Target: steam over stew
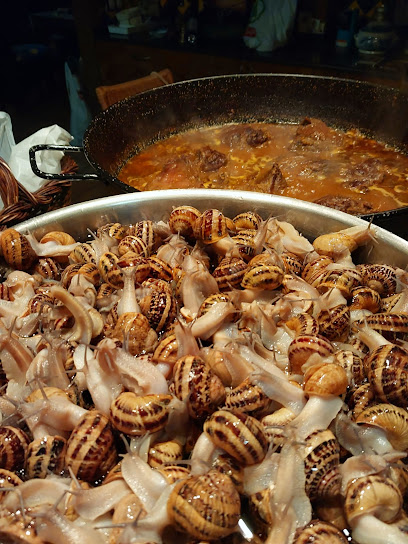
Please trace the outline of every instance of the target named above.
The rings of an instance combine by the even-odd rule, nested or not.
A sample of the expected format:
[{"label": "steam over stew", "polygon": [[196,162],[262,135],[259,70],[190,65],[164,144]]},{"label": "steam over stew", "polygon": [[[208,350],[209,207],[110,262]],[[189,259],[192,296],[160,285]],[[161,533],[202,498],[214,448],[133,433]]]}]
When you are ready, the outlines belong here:
[{"label": "steam over stew", "polygon": [[189,131],[157,142],[129,160],[118,175],[120,180],[142,191],[148,190],[178,188],[224,188],[258,191],[292,197],[322,204],[355,214],[383,211],[408,205],[408,157],[392,148],[362,135],[356,129],[345,132],[331,128],[319,119],[305,118],[301,124],[278,124],[266,123],[234,124]]}]

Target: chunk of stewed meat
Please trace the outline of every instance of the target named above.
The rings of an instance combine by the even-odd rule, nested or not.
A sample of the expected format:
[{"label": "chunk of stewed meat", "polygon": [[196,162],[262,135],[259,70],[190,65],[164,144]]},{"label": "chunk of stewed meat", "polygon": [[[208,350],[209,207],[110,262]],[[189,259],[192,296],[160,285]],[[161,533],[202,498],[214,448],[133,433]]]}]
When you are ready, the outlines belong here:
[{"label": "chunk of stewed meat", "polygon": [[340,145],[342,141],[342,137],[340,133],[330,128],[322,121],[318,119],[306,117],[298,127],[295,134],[291,148],[295,150],[303,147],[310,148],[316,148],[320,149],[323,145],[324,149],[332,145]]},{"label": "chunk of stewed meat", "polygon": [[247,133],[246,137],[246,141],[250,147],[257,147],[268,141],[269,138],[267,134],[264,130],[260,129],[256,129],[250,128]]},{"label": "chunk of stewed meat", "polygon": [[373,207],[370,203],[366,201],[361,198],[356,198],[344,197],[332,195],[326,195],[314,201],[316,203],[339,210],[351,214],[356,215],[367,214],[373,212]]},{"label": "chunk of stewed meat", "polygon": [[277,163],[274,163],[271,168],[264,171],[260,175],[257,180],[257,187],[263,192],[274,194],[281,190],[285,189],[287,187],[287,183]]},{"label": "chunk of stewed meat", "polygon": [[207,146],[197,151],[197,155],[200,165],[201,171],[206,172],[210,172],[215,171],[219,169],[227,164],[227,158],[225,154],[221,152],[217,151]]},{"label": "chunk of stewed meat", "polygon": [[238,125],[228,126],[224,128],[220,135],[221,142],[226,144],[234,150],[240,149],[244,149],[248,147],[259,147],[270,139],[270,137],[264,129],[260,128],[254,128],[244,124]]},{"label": "chunk of stewed meat", "polygon": [[369,158],[364,161],[342,171],[341,174],[344,180],[345,186],[360,192],[365,192],[370,187],[374,185],[377,186],[381,184],[384,180],[385,175],[384,168],[379,160],[374,158]]}]

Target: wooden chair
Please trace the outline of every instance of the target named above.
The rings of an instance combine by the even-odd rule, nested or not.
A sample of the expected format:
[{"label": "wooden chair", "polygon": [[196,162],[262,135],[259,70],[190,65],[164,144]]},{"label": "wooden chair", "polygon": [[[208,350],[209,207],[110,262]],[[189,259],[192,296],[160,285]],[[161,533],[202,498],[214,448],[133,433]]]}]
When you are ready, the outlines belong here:
[{"label": "wooden chair", "polygon": [[149,75],[138,79],[110,86],[100,86],[96,88],[96,94],[102,109],[104,110],[113,104],[123,99],[157,87],[163,86],[175,82],[172,73],[169,69],[164,69],[158,72],[153,72]]}]

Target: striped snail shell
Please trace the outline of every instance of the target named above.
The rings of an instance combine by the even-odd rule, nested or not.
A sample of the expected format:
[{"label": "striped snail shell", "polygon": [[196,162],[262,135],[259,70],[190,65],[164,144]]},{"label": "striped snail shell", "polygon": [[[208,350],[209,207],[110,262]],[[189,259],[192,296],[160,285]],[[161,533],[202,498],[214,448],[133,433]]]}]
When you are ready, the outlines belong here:
[{"label": "striped snail shell", "polygon": [[63,231],[50,231],[40,238],[40,243],[45,243],[51,241],[55,242],[61,245],[71,245],[76,243],[75,239],[69,234]]},{"label": "striped snail shell", "polygon": [[148,464],[155,468],[162,467],[166,465],[174,465],[175,463],[183,458],[183,447],[179,441],[175,440],[170,440],[163,442],[159,442],[155,444],[149,448],[148,457]]},{"label": "striped snail shell", "polygon": [[273,266],[278,266],[283,269],[284,267],[283,262],[280,255],[272,248],[268,248],[268,250],[256,255],[247,263],[249,268],[253,268],[260,265]]},{"label": "striped snail shell", "polygon": [[[115,302],[107,313],[105,318],[104,329],[103,329],[105,336],[110,338],[114,336],[114,331],[119,317],[118,312],[118,302]],[[113,339],[117,341],[118,345],[122,345],[122,340],[115,338]]]},{"label": "striped snail shell", "polygon": [[[0,468],[0,489],[12,487],[16,487],[23,483],[23,482],[15,472],[2,468]],[[0,492],[0,500],[5,496],[5,492]]]},{"label": "striped snail shell", "polygon": [[105,415],[95,410],[89,410],[81,419],[73,430],[67,443],[66,459],[65,463],[67,468],[71,468],[74,475],[79,479],[92,483],[98,481],[105,476],[117,461],[117,452],[114,443],[114,438],[109,420]]},{"label": "striped snail shell", "polygon": [[128,251],[119,257],[114,267],[107,277],[109,278],[112,284],[116,281],[120,282],[121,278],[124,282],[123,274],[125,273],[122,269],[131,269],[131,274],[133,275],[135,283],[142,283],[148,276],[150,272],[150,264],[148,259],[132,251]]},{"label": "striped snail shell", "polygon": [[35,295],[31,299],[28,304],[27,309],[27,313],[34,313],[45,312],[47,306],[51,306],[54,304],[55,300],[48,295],[40,292]]},{"label": "striped snail shell", "polygon": [[172,523],[178,531],[187,533],[194,538],[209,541],[225,537],[235,531],[240,517],[240,497],[234,485],[228,476],[216,470],[210,470],[206,475],[192,476],[177,482],[168,500],[168,513]]},{"label": "striped snail shell", "polygon": [[206,314],[215,304],[223,302],[225,303],[229,303],[233,305],[236,313],[232,313],[230,317],[231,321],[237,321],[239,317],[239,311],[237,306],[233,302],[230,296],[226,293],[215,293],[210,295],[204,300],[200,306],[196,317],[198,318]]},{"label": "striped snail shell", "polygon": [[252,384],[249,377],[238,386],[227,393],[224,408],[235,413],[239,412],[257,416],[261,414],[269,407],[271,401],[259,386]]},{"label": "striped snail shell", "polygon": [[92,263],[96,264],[96,254],[94,249],[90,243],[79,243],[69,255],[69,261],[72,263],[84,264],[85,263]]},{"label": "striped snail shell", "polygon": [[127,228],[120,223],[116,222],[117,223],[108,223],[97,229],[97,237],[100,238],[107,236],[115,241],[119,241],[126,236]]},{"label": "striped snail shell", "polygon": [[166,479],[170,485],[182,479],[186,479],[190,477],[190,469],[179,465],[164,465],[166,466],[157,467],[157,469]]},{"label": "striped snail shell", "polygon": [[385,296],[379,300],[381,300],[381,311],[385,313],[392,313],[400,301],[405,298],[405,294],[403,290],[400,292],[389,296]]},{"label": "striped snail shell", "polygon": [[67,445],[65,438],[58,436],[45,436],[45,437],[35,440],[30,443],[28,448],[25,468],[25,472],[28,478],[46,478],[49,473],[59,474],[63,471],[65,463],[65,457]]},{"label": "striped snail shell", "polygon": [[338,231],[321,235],[313,241],[313,246],[316,252],[322,255],[326,255],[335,259],[351,253],[369,236],[369,228],[355,227],[352,227]]},{"label": "striped snail shell", "polygon": [[102,281],[107,284],[116,289],[123,288],[123,272],[118,264],[119,259],[118,256],[111,252],[105,252],[101,257],[98,264],[98,267]]},{"label": "striped snail shell", "polygon": [[[234,368],[233,357],[228,350],[223,349],[219,350],[214,348],[210,348],[205,355],[205,360],[212,370],[221,380],[224,385],[233,387],[239,385],[240,380],[239,376],[233,376],[230,370]],[[252,370],[252,366],[242,359],[244,365],[247,367],[248,373]]]},{"label": "striped snail shell", "polygon": [[284,266],[285,272],[288,274],[292,274],[297,276],[301,276],[304,267],[303,262],[301,258],[295,254],[290,252],[285,252],[280,255],[280,257]]},{"label": "striped snail shell", "polygon": [[149,290],[161,292],[165,292],[169,294],[173,294],[173,290],[171,284],[167,281],[160,279],[150,277],[143,281],[141,287],[143,288],[147,287]]},{"label": "striped snail shell", "polygon": [[379,311],[381,307],[381,298],[378,292],[371,288],[366,286],[360,286],[352,289],[351,294],[350,310],[365,309],[375,313]]},{"label": "striped snail shell", "polygon": [[249,495],[248,500],[249,509],[258,529],[259,526],[260,532],[267,531],[268,526],[272,526],[274,519],[274,513],[272,509],[272,499],[275,489],[275,485],[273,484],[267,487]]},{"label": "striped snail shell", "polygon": [[15,472],[21,470],[24,466],[27,454],[27,450],[30,440],[26,433],[23,430],[16,427],[8,426],[0,426],[0,468]]},{"label": "striped snail shell", "polygon": [[328,522],[317,519],[311,521],[305,528],[298,530],[295,537],[294,544],[347,544],[348,540],[342,531],[332,524]]},{"label": "striped snail shell", "polygon": [[150,276],[157,279],[161,279],[167,281],[171,281],[173,278],[173,271],[170,265],[168,265],[165,261],[161,259],[156,255],[151,255],[148,259],[148,263],[150,267]]},{"label": "striped snail shell", "polygon": [[166,363],[173,366],[178,359],[178,345],[177,340],[175,334],[172,333],[162,337],[159,342],[153,354],[152,360],[156,363]]},{"label": "striped snail shell", "polygon": [[228,475],[239,493],[242,494],[244,493],[244,467],[234,458],[227,454],[220,454],[214,461],[212,467],[222,473]]},{"label": "striped snail shell", "polygon": [[286,407],[283,407],[265,416],[261,420],[265,434],[272,450],[277,451],[280,449],[286,439],[285,426],[295,418],[295,414]]},{"label": "striped snail shell", "polygon": [[295,332],[296,336],[304,335],[308,335],[313,336],[317,335],[319,331],[319,325],[316,319],[311,315],[305,312],[302,312],[295,315],[285,322],[285,324],[287,327]]},{"label": "striped snail shell", "polygon": [[382,521],[389,523],[396,519],[401,511],[403,500],[397,485],[390,479],[375,474],[355,479],[348,485],[344,505],[344,509],[347,521],[352,527],[355,520],[360,516],[366,514],[374,515]]},{"label": "striped snail shell", "polygon": [[395,449],[402,451],[408,450],[408,414],[406,409],[391,404],[379,403],[368,407],[357,415],[355,421],[358,423],[364,423],[377,426],[382,428],[387,432],[387,437]]},{"label": "striped snail shell", "polygon": [[369,350],[367,345],[360,339],[358,335],[351,333],[348,339],[348,344],[352,347],[353,351],[358,352],[360,356],[364,356],[364,354],[368,353]]},{"label": "striped snail shell", "polygon": [[227,223],[226,218],[222,212],[216,209],[209,209],[204,211],[196,221],[194,231],[196,238],[200,239],[205,244],[211,244],[216,242],[228,235]]},{"label": "striped snail shell", "polygon": [[350,389],[346,396],[346,402],[352,411],[353,418],[356,419],[360,413],[375,402],[375,395],[370,383],[364,383],[352,389]]},{"label": "striped snail shell", "polygon": [[19,270],[28,270],[31,266],[35,258],[35,254],[26,236],[20,233],[13,228],[9,228],[2,232],[1,235],[0,242],[2,254],[8,265],[13,268]]},{"label": "striped snail shell", "polygon": [[262,223],[262,219],[260,215],[255,212],[251,211],[247,211],[239,214],[232,219],[233,222],[237,230],[248,229],[252,229],[257,230]]},{"label": "striped snail shell", "polygon": [[335,351],[330,341],[321,336],[307,335],[298,335],[290,344],[288,350],[288,355],[290,372],[297,374],[301,373],[301,368],[307,361],[312,354],[317,354],[324,358],[330,355]]},{"label": "striped snail shell", "polygon": [[140,308],[142,313],[148,320],[150,325],[156,332],[160,332],[168,328],[175,318],[177,310],[176,305],[176,301],[172,294],[164,291],[153,290],[150,294],[146,295],[140,302]]},{"label": "striped snail shell", "polygon": [[327,266],[333,263],[333,259],[327,256],[319,256],[309,262],[304,266],[301,276],[306,282],[313,286],[317,285],[320,281],[321,275],[325,273]]},{"label": "striped snail shell", "polygon": [[61,276],[61,267],[59,263],[54,259],[50,257],[40,257],[34,267],[34,273],[39,274],[43,278],[47,280],[51,279],[54,280],[60,280]]},{"label": "striped snail shell", "polygon": [[364,369],[363,362],[362,358],[351,350],[340,350],[334,354],[335,362],[339,364],[343,367],[346,372],[348,380],[349,385],[353,387],[357,385],[362,384],[365,379],[365,374]]},{"label": "striped snail shell", "polygon": [[160,238],[156,232],[154,224],[151,220],[146,219],[137,222],[136,224],[129,226],[127,234],[137,236],[146,245],[148,253],[150,254],[154,252],[160,242]]},{"label": "striped snail shell", "polygon": [[212,274],[216,281],[220,291],[224,291],[229,290],[240,285],[248,266],[244,260],[238,257],[224,257],[215,269]]},{"label": "striped snail shell", "polygon": [[378,399],[383,402],[388,402],[403,407],[408,406],[408,353],[405,349],[393,344],[386,344],[376,348],[367,355],[364,360],[364,365],[368,379],[375,394]]},{"label": "striped snail shell", "polygon": [[282,284],[284,277],[284,271],[279,267],[275,265],[269,265],[259,264],[248,269],[245,273],[241,282],[241,286],[245,289],[258,289],[273,290],[278,288]]},{"label": "striped snail shell", "polygon": [[148,433],[152,433],[164,428],[167,423],[169,415],[169,405],[173,397],[171,395],[159,394],[152,394],[141,396],[129,391],[125,391],[119,395],[111,404],[110,414],[112,425],[118,430],[130,436],[142,436]]},{"label": "striped snail shell", "polygon": [[340,494],[341,486],[341,477],[338,469],[340,460],[340,446],[335,436],[330,430],[326,430],[316,431],[307,437],[305,441],[304,458],[306,479],[305,490],[311,500],[326,497],[332,497]]},{"label": "striped snail shell", "polygon": [[379,293],[383,297],[390,296],[396,292],[397,284],[397,280],[395,270],[395,268],[387,265],[379,264],[363,264],[365,265],[357,265],[362,275],[362,285],[369,287]]},{"label": "striped snail shell", "polygon": [[192,238],[194,234],[195,225],[197,220],[202,214],[195,208],[191,206],[180,206],[173,209],[169,216],[168,222],[171,232],[175,234],[179,234],[184,237],[188,238]]},{"label": "striped snail shell", "polygon": [[235,244],[239,252],[239,255],[245,260],[243,261],[249,262],[254,256],[256,251],[254,238],[257,234],[257,231],[253,229],[242,229],[230,239],[235,243]]},{"label": "striped snail shell", "polygon": [[96,287],[99,286],[100,282],[100,274],[97,266],[93,263],[85,263],[79,268],[78,273],[86,279]]},{"label": "striped snail shell", "polygon": [[204,424],[204,431],[208,434],[215,445],[221,448],[244,466],[251,465],[261,462],[265,456],[267,450],[268,444],[262,424],[254,417],[239,413],[234,414],[225,410],[218,410],[209,417]]},{"label": "striped snail shell", "polygon": [[61,275],[61,283],[64,286],[67,290],[74,276],[78,273],[82,266],[82,263],[72,263],[74,264],[70,264],[63,269]]},{"label": "striped snail shell", "polygon": [[187,355],[178,359],[173,368],[173,380],[175,396],[179,399],[187,402],[188,410],[191,417],[195,419],[201,419],[206,417],[214,411],[225,400],[225,389],[219,377],[214,373],[206,362],[198,356]]},{"label": "striped snail shell", "polygon": [[119,316],[111,335],[110,336],[127,343],[129,353],[134,356],[153,352],[157,344],[157,334],[151,326],[147,318],[142,313],[134,312],[127,312]]},{"label": "striped snail shell", "polygon": [[150,254],[147,246],[145,242],[139,237],[134,235],[127,235],[119,242],[118,247],[118,252],[120,256],[122,256],[129,252],[131,252],[141,256],[146,257]]},{"label": "striped snail shell", "polygon": [[317,319],[319,326],[319,333],[326,338],[332,341],[345,341],[348,337],[350,326],[350,311],[348,306],[343,303],[328,310],[322,310],[317,317]]},{"label": "striped snail shell", "polygon": [[325,293],[336,287],[346,299],[350,299],[352,296],[352,290],[358,286],[361,282],[361,275],[357,269],[349,269],[343,270],[329,270],[322,276],[316,287],[321,294]]},{"label": "striped snail shell", "polygon": [[397,333],[404,333],[408,332],[408,315],[403,313],[399,314],[395,313],[375,313],[377,314],[367,315],[362,319],[354,322],[353,326],[358,327],[367,326],[382,333],[386,332]]},{"label": "striped snail shell", "polygon": [[13,291],[12,290],[8,285],[4,283],[0,283],[0,299],[2,300],[13,301],[14,299]]}]

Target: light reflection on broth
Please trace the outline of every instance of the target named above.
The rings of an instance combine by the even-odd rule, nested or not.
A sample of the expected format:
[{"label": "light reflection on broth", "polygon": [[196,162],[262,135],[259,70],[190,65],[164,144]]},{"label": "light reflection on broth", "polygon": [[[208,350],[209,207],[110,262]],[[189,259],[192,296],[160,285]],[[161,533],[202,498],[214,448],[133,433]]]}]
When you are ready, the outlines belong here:
[{"label": "light reflection on broth", "polygon": [[189,131],[175,135],[153,144],[129,160],[118,175],[120,180],[142,191],[161,189],[184,188],[209,188],[247,190],[276,194],[324,204],[354,214],[384,211],[408,205],[408,157],[392,148],[362,135],[356,130],[345,132],[330,128],[320,120],[307,118],[299,125],[263,123],[234,124]]}]

